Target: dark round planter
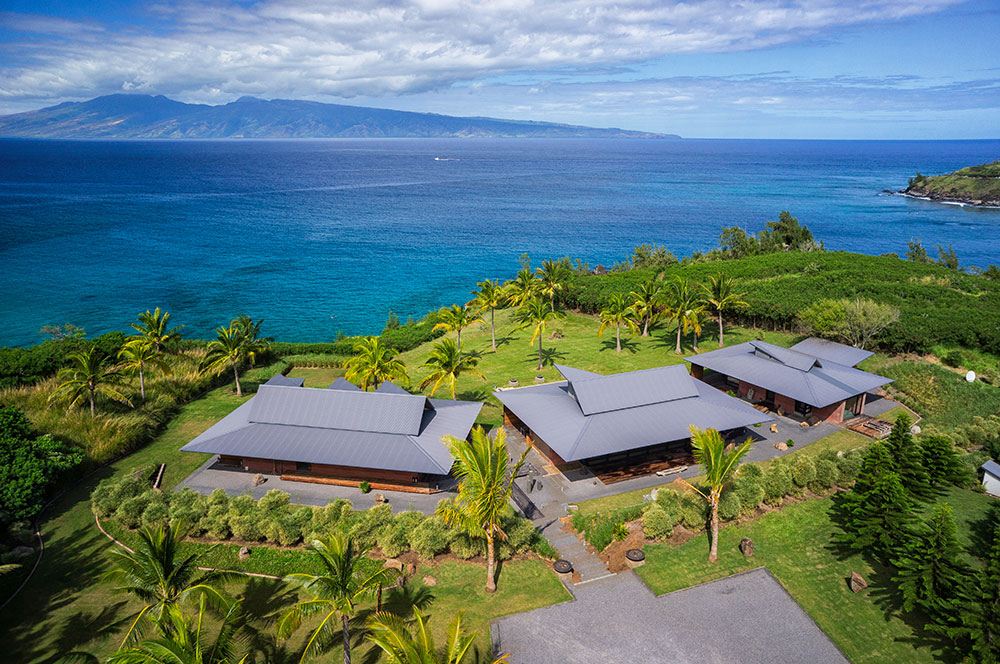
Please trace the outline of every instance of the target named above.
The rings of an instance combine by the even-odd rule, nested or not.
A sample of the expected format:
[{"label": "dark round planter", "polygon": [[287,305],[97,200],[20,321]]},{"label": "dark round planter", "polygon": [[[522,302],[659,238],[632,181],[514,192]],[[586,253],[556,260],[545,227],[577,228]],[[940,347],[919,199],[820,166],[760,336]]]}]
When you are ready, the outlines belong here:
[{"label": "dark round planter", "polygon": [[645,556],[644,552],[639,549],[629,549],[625,554],[627,559],[633,562],[640,562],[644,560]]},{"label": "dark round planter", "polygon": [[544,383],[546,378],[542,375],[536,375],[535,380],[536,383]]},{"label": "dark round planter", "polygon": [[558,573],[563,574],[567,574],[573,572],[573,566],[571,562],[567,560],[561,559],[553,562],[553,569]]},{"label": "dark round planter", "polygon": [[510,379],[509,380],[509,386],[514,387],[518,386],[518,381],[516,378],[512,378]]}]

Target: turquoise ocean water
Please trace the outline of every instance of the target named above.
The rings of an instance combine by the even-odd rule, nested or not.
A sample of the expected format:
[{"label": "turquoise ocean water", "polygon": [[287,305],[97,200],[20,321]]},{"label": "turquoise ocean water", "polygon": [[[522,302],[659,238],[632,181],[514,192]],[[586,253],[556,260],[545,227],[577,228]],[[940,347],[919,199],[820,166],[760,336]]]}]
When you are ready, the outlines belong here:
[{"label": "turquoise ocean water", "polygon": [[787,208],[831,248],[867,253],[904,252],[907,239],[918,237],[927,245],[952,243],[964,265],[1000,264],[1000,211],[964,208],[879,194],[884,188],[899,189],[914,172],[937,173],[1000,158],[1000,141],[961,141],[547,140],[369,139],[298,141],[0,141],[0,345],[36,344],[43,324],[73,322],[93,334],[126,327],[139,311],[159,305],[171,311],[188,336],[204,337],[238,312],[265,319],[265,332],[284,340],[330,340],[341,330],[348,334],[379,331],[390,308],[404,319],[447,303],[465,300],[478,279],[512,277],[522,251],[536,260],[566,255],[608,265],[626,258],[634,246],[647,241],[666,245],[678,255],[715,246],[721,226],[738,224],[754,232]]}]

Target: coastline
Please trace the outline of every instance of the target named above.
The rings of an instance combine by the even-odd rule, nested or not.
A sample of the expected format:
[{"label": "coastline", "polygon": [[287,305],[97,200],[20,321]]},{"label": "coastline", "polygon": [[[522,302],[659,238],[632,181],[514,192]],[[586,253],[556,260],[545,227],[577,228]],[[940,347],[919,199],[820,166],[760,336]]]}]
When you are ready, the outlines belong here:
[{"label": "coastline", "polygon": [[918,194],[910,193],[906,190],[895,191],[886,189],[881,193],[900,196],[907,198],[963,207],[970,207],[980,209],[995,209],[1000,210],[1000,201],[985,201],[955,198],[951,197],[938,196],[931,194]]}]

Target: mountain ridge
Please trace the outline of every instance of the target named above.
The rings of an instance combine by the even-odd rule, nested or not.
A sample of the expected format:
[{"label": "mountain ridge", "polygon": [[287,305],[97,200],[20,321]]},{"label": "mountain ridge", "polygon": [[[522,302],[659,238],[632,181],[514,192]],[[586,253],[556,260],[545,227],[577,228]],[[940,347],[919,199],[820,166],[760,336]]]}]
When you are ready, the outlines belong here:
[{"label": "mountain ridge", "polygon": [[0,137],[21,138],[168,138],[378,138],[401,137],[541,137],[640,138],[679,139],[677,135],[526,120],[513,120],[485,117],[465,117],[298,100],[275,99],[269,100],[248,96],[220,105],[192,104],[176,101],[165,96],[117,93],[81,102],[67,102],[36,110],[0,117]]}]

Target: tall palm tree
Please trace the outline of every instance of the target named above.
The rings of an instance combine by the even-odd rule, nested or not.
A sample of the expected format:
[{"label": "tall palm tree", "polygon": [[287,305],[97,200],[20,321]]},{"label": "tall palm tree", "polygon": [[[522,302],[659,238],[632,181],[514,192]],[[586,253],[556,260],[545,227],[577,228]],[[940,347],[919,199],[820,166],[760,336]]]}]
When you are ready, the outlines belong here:
[{"label": "tall palm tree", "polygon": [[723,311],[744,308],[750,305],[742,299],[746,293],[738,293],[734,292],[735,279],[722,274],[707,277],[709,281],[707,285],[703,285],[705,302],[716,311],[719,328],[719,347],[724,347],[723,330]]},{"label": "tall palm tree", "polygon": [[490,315],[490,319],[492,350],[496,352],[495,317],[495,309],[504,307],[508,303],[508,298],[504,290],[500,285],[498,281],[488,279],[478,283],[479,290],[471,292],[477,297],[471,301],[466,306],[477,306],[479,314],[489,309]]},{"label": "tall palm tree", "polygon": [[352,540],[342,533],[333,533],[324,539],[311,541],[310,549],[319,560],[323,571],[319,574],[296,573],[285,576],[285,581],[302,590],[309,598],[300,601],[280,618],[277,624],[278,638],[287,639],[300,627],[304,618],[315,615],[323,615],[319,625],[310,633],[299,662],[304,661],[308,656],[321,654],[331,642],[336,629],[336,618],[340,618],[344,664],[350,664],[351,653],[349,620],[355,613],[359,602],[374,597],[380,588],[390,584],[398,574],[396,570],[380,568],[372,574],[363,571],[366,550],[355,548]]},{"label": "tall palm tree", "polygon": [[144,625],[152,621],[164,634],[173,632],[170,613],[181,601],[206,601],[214,607],[228,606],[228,600],[217,585],[240,577],[236,572],[199,572],[198,563],[214,548],[180,559],[176,550],[181,538],[180,523],[170,528],[143,529],[138,532],[139,541],[134,551],[116,547],[109,553],[113,567],[103,578],[114,585],[113,592],[134,596],[143,604],[126,633],[123,644],[136,640]]},{"label": "tall palm tree", "polygon": [[530,267],[524,267],[519,271],[514,279],[508,282],[504,286],[509,302],[516,306],[522,306],[537,296],[540,283],[535,277]]},{"label": "tall palm tree", "polygon": [[469,373],[480,377],[485,381],[486,377],[476,369],[479,359],[475,354],[464,354],[459,351],[455,342],[451,339],[445,339],[434,345],[424,366],[433,370],[422,382],[420,386],[422,390],[429,385],[433,385],[431,392],[432,397],[443,382],[448,384],[451,398],[455,400],[457,378],[462,374]]},{"label": "tall palm tree", "polygon": [[179,330],[184,327],[183,325],[170,328],[169,324],[171,317],[170,312],[162,312],[158,306],[153,312],[148,310],[138,316],[138,323],[131,323],[130,326],[138,332],[140,337],[148,340],[157,352],[161,352],[171,343],[180,338]]},{"label": "tall palm tree", "polygon": [[234,374],[237,396],[243,396],[240,379],[240,369],[245,363],[254,364],[258,355],[267,351],[270,347],[271,338],[261,338],[259,334],[262,321],[253,321],[249,316],[241,315],[231,321],[228,327],[216,328],[217,338],[209,342],[206,355],[201,364],[201,371],[206,372],[220,373],[227,368],[231,368]]},{"label": "tall palm tree", "polygon": [[151,368],[156,369],[167,375],[171,372],[169,364],[164,360],[161,354],[147,338],[137,338],[129,341],[119,350],[118,355],[121,368],[128,372],[138,374],[140,385],[141,400],[145,401],[145,371]]},{"label": "tall palm tree", "polygon": [[60,384],[48,398],[49,403],[63,399],[68,399],[70,409],[85,400],[89,401],[91,416],[96,415],[96,397],[99,393],[113,400],[132,406],[131,401],[115,387],[121,381],[121,374],[118,368],[110,365],[107,356],[93,345],[86,349],[68,354],[69,365],[59,370],[57,378]]},{"label": "tall palm tree", "polygon": [[485,537],[487,545],[487,568],[486,591],[491,593],[496,591],[494,543],[496,539],[505,539],[506,535],[501,526],[502,519],[510,508],[509,503],[514,480],[527,454],[527,449],[517,462],[513,463],[506,444],[504,429],[498,428],[495,438],[491,440],[483,428],[477,426],[472,432],[470,442],[447,436],[444,440],[450,447],[455,460],[454,475],[459,481],[457,496],[452,504],[441,504],[436,511],[449,524],[461,527],[470,535]]},{"label": "tall palm tree", "polygon": [[536,273],[538,277],[538,289],[540,293],[548,297],[551,311],[555,311],[555,298],[557,293],[565,289],[570,276],[571,270],[564,260],[555,261],[551,260],[547,260],[542,262],[542,267],[536,269]]},{"label": "tall palm tree", "polygon": [[650,326],[655,322],[660,312],[660,308],[662,304],[662,283],[652,277],[640,285],[639,289],[630,293],[633,301],[632,305],[637,317],[642,324],[642,336],[647,338]]},{"label": "tall palm tree", "polygon": [[220,616],[211,621],[219,625],[214,640],[210,641],[206,625],[206,613],[207,603],[203,596],[199,602],[198,614],[192,619],[188,618],[174,606],[166,613],[171,628],[157,638],[145,639],[131,647],[120,650],[106,659],[105,664],[244,664],[250,656],[240,642],[239,635],[244,626],[244,616],[242,610],[242,600],[222,603],[218,608]]},{"label": "tall palm tree", "polygon": [[[430,630],[427,624],[429,620],[419,609],[414,608],[413,633],[408,622],[393,614],[379,612],[370,618],[368,624],[370,631],[366,638],[380,648],[388,664],[464,664],[475,640],[476,632],[467,632],[463,624],[463,614],[458,612],[449,624],[446,631],[447,642],[443,648],[437,648]],[[506,655],[493,660],[492,664],[502,664],[508,661]]]},{"label": "tall palm tree", "polygon": [[671,285],[668,294],[667,309],[671,319],[677,323],[677,336],[675,352],[681,355],[681,335],[696,326],[700,334],[700,320],[699,315],[702,310],[700,294],[693,289],[690,283],[687,279],[677,276]]},{"label": "tall palm tree", "polygon": [[689,427],[695,461],[701,465],[708,485],[708,494],[682,479],[678,480],[698,492],[707,501],[711,511],[710,527],[711,535],[710,551],[708,557],[708,562],[716,562],[718,553],[718,531],[719,527],[718,506],[722,492],[731,481],[741,460],[749,451],[752,442],[749,438],[731,451],[726,451],[727,445],[716,429],[701,430],[693,425]]},{"label": "tall palm tree", "polygon": [[690,329],[693,336],[693,345],[692,343],[693,352],[698,353],[698,338],[702,330],[701,322],[704,309],[700,307],[690,310],[684,320],[685,328]]},{"label": "tall palm tree", "polygon": [[558,319],[564,318],[565,314],[560,311],[552,311],[541,298],[536,297],[521,306],[515,314],[515,320],[518,324],[518,329],[532,329],[532,336],[528,345],[534,344],[536,338],[538,343],[538,371],[543,370],[542,355],[542,337],[549,322]]},{"label": "tall palm tree", "polygon": [[398,351],[383,344],[381,337],[371,336],[362,339],[354,345],[355,355],[346,362],[347,370],[346,379],[360,381],[362,389],[367,391],[370,384],[375,389],[384,381],[396,379],[409,383],[405,365],[402,360],[398,359]]},{"label": "tall palm tree", "polygon": [[438,314],[438,318],[439,322],[432,328],[433,331],[442,330],[446,332],[456,332],[457,338],[457,348],[461,351],[461,330],[476,323],[483,322],[469,306],[462,306],[455,304],[450,307],[441,309]]},{"label": "tall palm tree", "polygon": [[598,332],[598,336],[602,336],[604,329],[609,326],[614,326],[616,331],[616,353],[621,354],[621,343],[620,334],[622,325],[634,331],[638,327],[634,319],[635,313],[633,307],[628,304],[624,295],[619,293],[610,296],[605,307],[600,313],[601,323]]}]

